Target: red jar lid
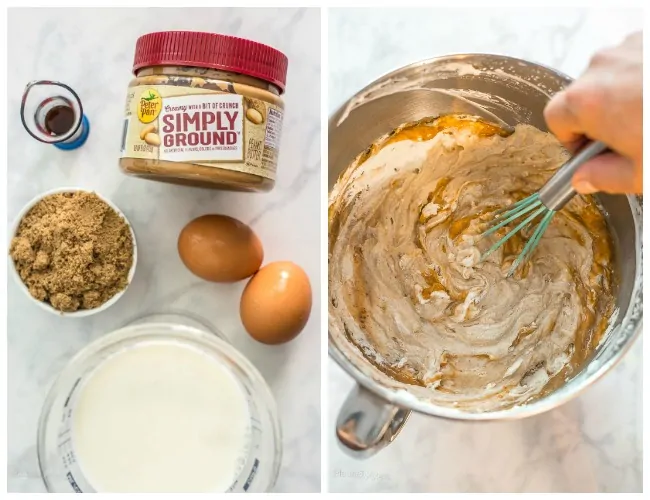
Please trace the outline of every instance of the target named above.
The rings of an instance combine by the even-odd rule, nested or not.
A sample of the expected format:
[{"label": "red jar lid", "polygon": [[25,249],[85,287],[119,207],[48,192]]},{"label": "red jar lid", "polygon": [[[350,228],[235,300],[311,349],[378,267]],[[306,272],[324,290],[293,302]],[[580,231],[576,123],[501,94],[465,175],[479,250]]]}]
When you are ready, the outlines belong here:
[{"label": "red jar lid", "polygon": [[144,67],[166,65],[191,66],[229,71],[258,78],[278,86],[283,93],[285,88],[288,59],[283,53],[267,45],[236,37],[218,34],[186,31],[169,31],[146,34],[137,39],[133,72]]}]

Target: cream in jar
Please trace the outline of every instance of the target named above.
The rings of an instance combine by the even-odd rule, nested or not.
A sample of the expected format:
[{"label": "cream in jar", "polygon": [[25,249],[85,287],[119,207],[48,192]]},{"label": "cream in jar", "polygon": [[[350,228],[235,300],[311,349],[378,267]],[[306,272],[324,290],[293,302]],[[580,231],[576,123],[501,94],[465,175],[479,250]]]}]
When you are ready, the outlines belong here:
[{"label": "cream in jar", "polygon": [[172,341],[147,343],[115,353],[96,368],[82,387],[75,407],[72,432],[76,458],[85,476],[97,492],[224,492],[229,489],[241,471],[247,456],[251,435],[249,406],[244,390],[228,368],[200,351]]}]

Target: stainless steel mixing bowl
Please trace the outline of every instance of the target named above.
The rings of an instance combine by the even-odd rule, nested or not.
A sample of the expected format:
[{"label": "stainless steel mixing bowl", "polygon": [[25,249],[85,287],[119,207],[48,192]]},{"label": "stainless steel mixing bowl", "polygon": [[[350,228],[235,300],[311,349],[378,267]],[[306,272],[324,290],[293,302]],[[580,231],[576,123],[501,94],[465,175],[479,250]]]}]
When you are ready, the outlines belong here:
[{"label": "stainless steel mixing bowl", "polygon": [[[354,96],[330,117],[328,130],[329,190],[354,158],[377,139],[403,123],[441,114],[460,113],[479,115],[508,127],[524,122],[546,131],[543,110],[550,97],[568,84],[570,78],[552,69],[526,61],[502,56],[479,54],[466,54],[431,59],[406,66],[380,78]],[[572,398],[607,372],[624,355],[642,329],[642,272],[641,253],[642,211],[641,200],[634,196],[616,196],[601,194],[598,199],[606,215],[615,240],[618,314],[612,318],[610,333],[581,371],[551,394],[527,404],[493,412],[470,413],[433,404],[413,386],[399,383],[372,366],[346,338],[345,334],[329,326],[329,354],[358,384],[348,397],[339,413],[336,430],[339,441],[345,450],[358,457],[370,456],[392,441],[400,431],[412,410],[438,417],[466,420],[490,420],[522,418],[550,410]]]}]

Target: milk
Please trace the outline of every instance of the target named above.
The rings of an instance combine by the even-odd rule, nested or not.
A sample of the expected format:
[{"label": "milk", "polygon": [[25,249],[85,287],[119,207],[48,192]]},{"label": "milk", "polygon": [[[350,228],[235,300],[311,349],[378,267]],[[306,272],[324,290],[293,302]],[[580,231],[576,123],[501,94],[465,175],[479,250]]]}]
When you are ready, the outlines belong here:
[{"label": "milk", "polygon": [[81,389],[74,408],[72,428],[73,445],[81,470],[94,489],[99,492],[225,492],[240,472],[246,457],[250,436],[250,420],[248,404],[242,387],[225,366],[196,349],[170,341],[147,343],[116,353],[104,361],[90,376]]}]

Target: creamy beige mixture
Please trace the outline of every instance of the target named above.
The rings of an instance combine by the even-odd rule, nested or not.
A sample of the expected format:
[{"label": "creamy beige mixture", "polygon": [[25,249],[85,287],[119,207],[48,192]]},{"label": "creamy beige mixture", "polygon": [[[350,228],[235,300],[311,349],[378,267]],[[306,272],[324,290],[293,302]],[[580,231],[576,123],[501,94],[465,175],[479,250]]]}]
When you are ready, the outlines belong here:
[{"label": "creamy beige mixture", "polygon": [[531,257],[510,279],[505,275],[532,231],[516,236],[482,263],[480,257],[507,229],[484,239],[477,238],[496,211],[538,190],[568,156],[553,136],[526,125],[517,126],[512,136],[468,117],[445,117],[405,127],[374,145],[345,171],[330,194],[329,270],[330,327],[345,334],[378,369],[402,382],[430,388],[434,402],[473,411],[491,410],[522,403],[557,386],[582,365],[600,341],[613,310],[612,279],[612,244],[604,218],[590,197],[577,196],[555,217]]}]

